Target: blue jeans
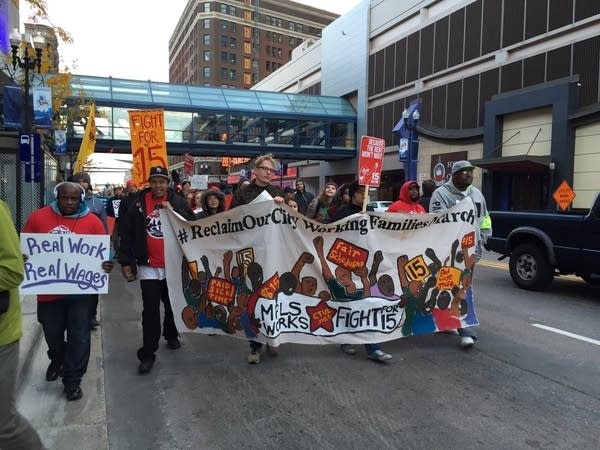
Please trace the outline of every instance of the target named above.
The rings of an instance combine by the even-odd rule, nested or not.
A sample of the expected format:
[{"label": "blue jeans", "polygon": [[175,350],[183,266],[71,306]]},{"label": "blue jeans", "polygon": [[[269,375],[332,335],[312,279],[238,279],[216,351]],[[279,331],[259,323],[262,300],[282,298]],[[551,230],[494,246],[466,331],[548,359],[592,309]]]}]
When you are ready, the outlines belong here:
[{"label": "blue jeans", "polygon": [[89,321],[90,295],[66,295],[56,300],[48,302],[38,302],[37,309],[37,317],[43,328],[44,336],[48,346],[48,357],[58,366],[63,365],[63,385],[79,384],[87,369],[90,353],[90,332]]},{"label": "blue jeans", "polygon": [[138,359],[141,360],[154,357],[154,353],[158,350],[161,333],[160,304],[162,301],[164,308],[163,331],[163,335],[166,340],[178,337],[178,331],[175,324],[169,297],[166,278],[165,280],[141,280],[140,284],[142,292],[143,307],[142,318],[143,346],[137,351]]},{"label": "blue jeans", "polygon": [[368,355],[378,350],[381,350],[381,345],[379,344],[364,344],[365,350]]}]

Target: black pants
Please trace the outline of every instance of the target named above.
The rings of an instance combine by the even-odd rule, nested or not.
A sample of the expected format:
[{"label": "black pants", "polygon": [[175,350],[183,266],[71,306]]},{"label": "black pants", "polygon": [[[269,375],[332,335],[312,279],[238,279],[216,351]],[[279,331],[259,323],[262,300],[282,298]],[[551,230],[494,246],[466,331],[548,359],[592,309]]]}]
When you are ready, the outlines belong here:
[{"label": "black pants", "polygon": [[263,345],[262,343],[256,341],[250,340],[250,347],[252,351],[260,351]]},{"label": "black pants", "polygon": [[90,342],[89,309],[90,295],[68,295],[59,299],[48,302],[38,302],[37,313],[38,320],[41,324],[48,347],[48,357],[58,366],[63,364],[63,384],[79,384],[87,369],[90,353]]},{"label": "black pants", "polygon": [[137,354],[139,360],[151,357],[154,357],[154,353],[158,350],[161,333],[160,306],[161,300],[164,306],[163,335],[166,340],[178,337],[178,332],[175,324],[168,293],[167,282],[166,280],[141,280],[140,283],[142,292],[143,306],[142,319],[143,341],[143,346],[139,349]]},{"label": "black pants", "polygon": [[90,297],[90,305],[89,314],[90,320],[96,318],[99,299],[99,294],[91,294]]}]

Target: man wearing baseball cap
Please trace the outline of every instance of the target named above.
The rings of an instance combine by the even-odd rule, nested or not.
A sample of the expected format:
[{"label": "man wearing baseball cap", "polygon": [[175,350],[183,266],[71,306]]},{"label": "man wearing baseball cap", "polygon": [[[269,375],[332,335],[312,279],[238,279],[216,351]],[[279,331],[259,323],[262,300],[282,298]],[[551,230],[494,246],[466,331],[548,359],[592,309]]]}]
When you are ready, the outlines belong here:
[{"label": "man wearing baseball cap", "polygon": [[138,371],[141,375],[150,372],[155,360],[155,353],[158,349],[161,332],[160,303],[164,305],[164,315],[162,327],[162,333],[167,342],[167,347],[171,349],[180,349],[179,335],[175,323],[170,303],[165,272],[164,243],[159,212],[160,208],[171,208],[188,220],[194,220],[195,216],[186,200],[169,189],[170,179],[166,167],[156,166],[150,169],[148,181],[151,187],[142,190],[120,215],[120,244],[118,256],[122,274],[128,281],[133,281],[137,278],[132,269],[132,258],[138,264],[137,277],[140,281],[143,305],[142,320],[143,344],[137,353],[139,362]]},{"label": "man wearing baseball cap", "polygon": [[[456,161],[452,168],[452,178],[434,191],[431,198],[429,211],[435,213],[450,208],[465,198],[470,197],[475,206],[475,212],[477,219],[476,225],[478,229],[479,235],[476,251],[476,258],[478,261],[481,257],[483,245],[492,234],[492,225],[490,216],[488,212],[486,202],[484,197],[480,190],[473,186],[472,187],[474,166],[468,160]],[[461,347],[467,349],[472,347],[477,337],[476,327],[470,327],[457,330],[461,336]]]}]

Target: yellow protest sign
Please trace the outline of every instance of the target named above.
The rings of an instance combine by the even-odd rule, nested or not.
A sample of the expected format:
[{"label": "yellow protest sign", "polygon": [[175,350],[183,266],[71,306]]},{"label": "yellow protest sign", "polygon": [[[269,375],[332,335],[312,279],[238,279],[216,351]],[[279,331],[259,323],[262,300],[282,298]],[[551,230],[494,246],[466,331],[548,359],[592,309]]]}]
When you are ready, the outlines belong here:
[{"label": "yellow protest sign", "polygon": [[132,178],[139,186],[147,184],[147,180],[151,166],[161,166],[168,169],[168,163],[165,136],[164,123],[164,112],[161,108],[155,110],[142,110],[128,111],[131,135],[131,142],[133,161]]}]

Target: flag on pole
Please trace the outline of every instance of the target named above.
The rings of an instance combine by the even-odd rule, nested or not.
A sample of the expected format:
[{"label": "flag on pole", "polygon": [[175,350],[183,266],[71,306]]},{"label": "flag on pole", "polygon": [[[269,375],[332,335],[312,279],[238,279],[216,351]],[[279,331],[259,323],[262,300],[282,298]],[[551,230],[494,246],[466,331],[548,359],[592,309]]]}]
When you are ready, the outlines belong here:
[{"label": "flag on pole", "polygon": [[90,111],[84,134],[73,170],[73,172],[79,172],[83,171],[83,167],[88,157],[94,153],[96,141],[95,107],[92,103],[90,106]]}]

